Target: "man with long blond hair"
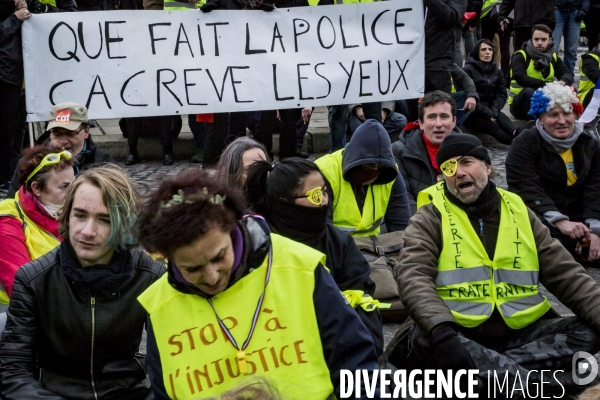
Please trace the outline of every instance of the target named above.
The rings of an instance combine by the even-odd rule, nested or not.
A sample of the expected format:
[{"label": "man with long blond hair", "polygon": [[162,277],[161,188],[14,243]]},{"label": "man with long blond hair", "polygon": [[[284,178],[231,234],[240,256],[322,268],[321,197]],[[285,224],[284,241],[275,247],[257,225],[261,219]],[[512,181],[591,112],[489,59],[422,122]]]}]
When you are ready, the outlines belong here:
[{"label": "man with long blond hair", "polygon": [[164,273],[164,265],[154,261],[142,250],[131,250],[135,244],[132,227],[140,207],[139,195],[125,173],[119,167],[106,165],[84,171],[78,175],[69,188],[59,218],[59,232],[64,241],[52,251],[20,268],[16,275],[6,325],[0,341],[0,391],[6,399],[40,399],[57,398],[80,399],[152,399],[143,364],[136,353],[140,345],[146,313],[135,299]]}]

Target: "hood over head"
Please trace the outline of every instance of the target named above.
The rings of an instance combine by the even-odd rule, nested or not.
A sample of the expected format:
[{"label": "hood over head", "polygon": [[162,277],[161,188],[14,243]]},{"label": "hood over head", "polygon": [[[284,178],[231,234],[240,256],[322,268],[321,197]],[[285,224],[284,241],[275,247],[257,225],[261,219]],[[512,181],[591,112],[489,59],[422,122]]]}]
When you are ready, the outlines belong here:
[{"label": "hood over head", "polygon": [[383,125],[374,119],[367,119],[354,133],[352,138],[343,151],[342,162],[342,174],[344,179],[349,182],[354,182],[353,176],[355,176],[356,170],[358,168],[362,169],[362,165],[369,164],[379,164],[384,166],[373,184],[386,184],[391,182],[397,178],[398,171],[392,151],[391,142],[388,134]]}]

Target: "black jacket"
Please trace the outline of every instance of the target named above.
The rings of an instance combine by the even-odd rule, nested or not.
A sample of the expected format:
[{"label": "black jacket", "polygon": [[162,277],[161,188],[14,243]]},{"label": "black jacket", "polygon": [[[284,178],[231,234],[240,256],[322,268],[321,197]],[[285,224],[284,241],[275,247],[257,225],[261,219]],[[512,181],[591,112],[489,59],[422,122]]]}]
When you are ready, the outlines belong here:
[{"label": "black jacket", "polygon": [[[24,73],[21,40],[21,26],[23,22],[14,15],[15,9],[14,1],[0,1],[0,80],[18,86],[22,85]],[[74,0],[56,0],[57,7],[55,7],[40,3],[39,0],[27,0],[29,10],[34,13],[39,13],[65,11],[78,11]]]},{"label": "black jacket", "polygon": [[10,84],[21,86],[23,79],[23,66],[21,40],[21,26],[23,22],[14,15],[15,7],[13,2],[5,1],[0,1],[0,80]]},{"label": "black jacket", "polygon": [[538,24],[554,25],[556,21],[555,18],[555,5],[554,0],[503,0],[499,10],[499,22],[510,14],[510,12],[514,10],[514,27],[516,28],[533,27],[533,25]]},{"label": "black jacket", "polygon": [[477,110],[488,118],[497,117],[499,113],[506,103],[507,99],[506,83],[504,75],[494,62],[485,63],[479,60],[478,55],[474,54],[478,51],[480,41],[476,45],[472,53],[467,59],[463,70],[470,76],[474,82],[480,99],[477,103]]},{"label": "black jacket", "polygon": [[568,216],[574,221],[582,221],[588,218],[600,219],[600,142],[583,132],[572,147],[577,181],[573,186],[567,186],[567,175],[564,161],[542,137],[536,127],[522,132],[514,141],[509,150],[506,160],[506,177],[509,190],[521,196],[526,205],[541,218],[546,211],[557,211]]},{"label": "black jacket", "polygon": [[455,26],[460,23],[467,8],[467,0],[424,0],[424,4],[427,9],[427,17],[425,23],[425,70],[440,70],[451,71],[454,61]]},{"label": "black jacket", "polygon": [[141,341],[146,313],[136,298],[162,275],[166,269],[161,263],[153,261],[146,253],[140,250],[131,251],[132,272],[118,291],[110,296],[97,295],[93,298],[66,277],[61,261],[62,245],[47,254],[23,266],[17,271],[7,314],[8,318],[0,343],[0,391],[7,400],[94,399],[94,387],[99,399],[152,399],[143,363],[135,357]]},{"label": "black jacket", "polygon": [[[102,163],[111,163],[116,164],[116,161],[108,154],[97,148],[90,135],[86,141],[86,146],[87,150],[76,156],[77,163],[74,167],[75,174],[90,167],[95,164]],[[17,171],[15,171],[8,191],[7,198],[14,198],[15,194],[19,189],[19,184]],[[38,144],[50,142],[48,130],[44,135],[40,136],[37,141]]]},{"label": "black jacket", "polygon": [[[521,52],[515,52],[511,60],[511,78],[515,80],[520,86],[536,89],[544,87],[546,83],[546,81],[530,77],[527,73],[530,60],[529,54],[524,58]],[[574,77],[561,58],[557,56],[556,62],[552,61],[551,65],[553,65],[555,79],[564,81],[568,85],[572,85]],[[550,64],[545,69],[541,71],[542,76],[546,77],[550,74]],[[526,51],[526,43],[524,43],[521,50]]]},{"label": "black jacket", "polygon": [[[392,144],[392,150],[396,163],[405,183],[412,214],[416,213],[416,202],[418,193],[436,183],[438,174],[431,164],[424,141],[422,137],[422,131],[415,122],[402,132],[398,140]],[[459,128],[455,128],[453,132],[460,132]]]}]

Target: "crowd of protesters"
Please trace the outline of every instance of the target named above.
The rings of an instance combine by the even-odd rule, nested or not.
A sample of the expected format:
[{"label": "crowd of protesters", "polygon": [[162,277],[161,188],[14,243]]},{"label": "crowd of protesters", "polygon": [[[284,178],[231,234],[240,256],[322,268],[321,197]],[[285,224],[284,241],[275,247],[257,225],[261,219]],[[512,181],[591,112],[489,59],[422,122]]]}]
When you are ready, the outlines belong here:
[{"label": "crowd of protesters", "polygon": [[[341,398],[341,370],[363,370],[368,375],[381,368],[458,370],[479,369],[477,392],[486,395],[493,372],[513,381],[527,375],[522,389],[546,385],[546,394],[571,397],[600,382],[600,377],[580,386],[570,361],[581,352],[600,352],[600,287],[585,268],[600,268],[600,146],[595,117],[584,123],[578,119],[600,94],[600,35],[576,67],[572,38],[579,38],[579,24],[600,12],[596,0],[425,0],[425,93],[422,99],[329,106],[330,152],[312,162],[300,147],[312,113],[312,107],[251,113],[199,114],[188,119],[199,151],[192,161],[203,165],[163,179],[143,197],[125,171],[92,141],[87,107],[72,102],[53,105],[45,134],[21,154],[24,120],[23,73],[20,26],[33,13],[142,8],[140,3],[65,0],[53,2],[0,2],[0,181],[10,192],[0,206],[0,399],[46,399]],[[380,238],[402,232],[402,247],[392,278],[409,316],[385,348],[380,310],[390,306],[378,301],[372,266],[356,244],[362,237],[372,238],[376,253],[385,260]],[[138,163],[137,138],[147,135],[161,138],[164,165],[174,164],[173,141],[181,129],[181,116],[122,119],[120,125],[130,144],[125,166]],[[147,0],[143,8],[198,12],[335,4],[340,2],[223,0],[193,1]],[[477,135],[487,133],[510,148],[505,162],[508,191],[495,186],[490,156]],[[574,312],[572,317],[562,318],[540,291],[540,283]],[[273,163],[272,132],[280,132],[279,160]],[[558,55],[560,37],[565,40],[565,61]],[[543,370],[553,371],[553,381],[544,381]],[[507,54],[512,30],[514,54]],[[363,380],[356,387],[367,397]],[[578,67],[582,78],[576,83],[574,69]],[[513,120],[502,110],[508,103]],[[370,398],[382,398],[378,387]]]}]

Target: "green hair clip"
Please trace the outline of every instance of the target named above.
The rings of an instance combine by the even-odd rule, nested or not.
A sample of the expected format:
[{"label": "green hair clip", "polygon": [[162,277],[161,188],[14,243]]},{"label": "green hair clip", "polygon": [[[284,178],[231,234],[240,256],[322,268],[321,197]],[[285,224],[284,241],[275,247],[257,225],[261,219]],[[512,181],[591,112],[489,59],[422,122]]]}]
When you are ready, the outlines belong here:
[{"label": "green hair clip", "polygon": [[218,205],[223,204],[226,198],[226,195],[221,196],[220,194],[212,195],[208,194],[208,190],[205,186],[201,193],[197,193],[189,195],[185,195],[182,189],[179,189],[177,193],[173,195],[171,199],[165,204],[160,207],[163,209],[169,209],[175,206],[182,204],[192,204],[198,201],[208,201],[213,204]]}]

